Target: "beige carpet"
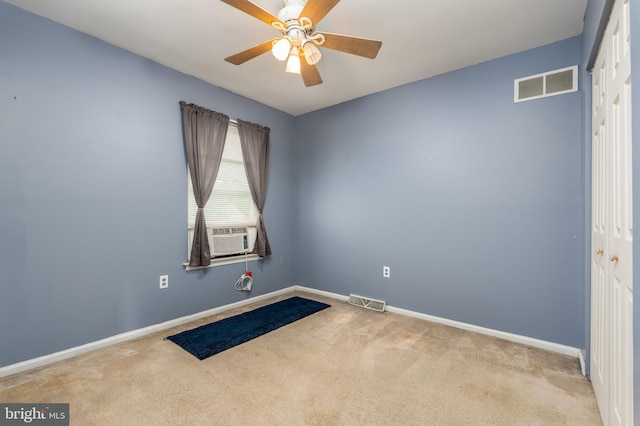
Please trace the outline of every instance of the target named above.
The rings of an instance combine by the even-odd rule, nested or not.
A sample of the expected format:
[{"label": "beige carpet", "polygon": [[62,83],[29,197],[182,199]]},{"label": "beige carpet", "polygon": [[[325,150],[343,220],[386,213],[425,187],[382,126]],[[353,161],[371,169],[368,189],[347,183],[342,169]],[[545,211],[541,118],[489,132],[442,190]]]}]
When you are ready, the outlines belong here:
[{"label": "beige carpet", "polygon": [[[581,375],[577,359],[395,314],[374,312],[338,301],[304,293],[291,293],[276,298],[80,356],[31,371],[0,379],[0,402],[69,402],[71,425],[495,425],[601,425],[593,391],[588,379]],[[330,303],[332,307],[202,361],[163,337],[285,298],[297,295]]]}]

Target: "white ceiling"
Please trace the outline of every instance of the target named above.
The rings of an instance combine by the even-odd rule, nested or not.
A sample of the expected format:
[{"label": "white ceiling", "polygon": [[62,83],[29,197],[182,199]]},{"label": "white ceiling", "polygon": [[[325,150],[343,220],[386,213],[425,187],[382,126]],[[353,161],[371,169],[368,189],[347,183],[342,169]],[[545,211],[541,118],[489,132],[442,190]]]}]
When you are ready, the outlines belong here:
[{"label": "white ceiling", "polygon": [[[587,0],[341,0],[317,26],[315,30],[381,40],[384,44],[374,60],[322,48],[323,58],[317,66],[324,83],[314,87],[305,87],[300,76],[284,72],[285,63],[277,61],[269,52],[238,66],[227,63],[224,58],[279,35],[278,31],[258,20],[218,0],[5,0],[6,2],[35,13],[230,91],[294,115],[298,115],[391,88],[581,34]],[[282,5],[282,0],[252,0],[259,6],[276,16]]]}]

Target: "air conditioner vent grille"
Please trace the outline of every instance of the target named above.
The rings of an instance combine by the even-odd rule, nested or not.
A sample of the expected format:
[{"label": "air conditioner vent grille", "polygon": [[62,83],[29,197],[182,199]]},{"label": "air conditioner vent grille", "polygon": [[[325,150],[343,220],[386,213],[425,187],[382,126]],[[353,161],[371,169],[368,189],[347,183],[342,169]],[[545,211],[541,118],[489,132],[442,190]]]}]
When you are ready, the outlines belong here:
[{"label": "air conditioner vent grille", "polygon": [[212,228],[211,233],[214,235],[222,235],[231,234],[231,228]]},{"label": "air conditioner vent grille", "polygon": [[245,227],[237,227],[233,228],[212,228],[212,231],[211,231],[213,235],[223,235],[240,234],[247,233],[247,228]]}]

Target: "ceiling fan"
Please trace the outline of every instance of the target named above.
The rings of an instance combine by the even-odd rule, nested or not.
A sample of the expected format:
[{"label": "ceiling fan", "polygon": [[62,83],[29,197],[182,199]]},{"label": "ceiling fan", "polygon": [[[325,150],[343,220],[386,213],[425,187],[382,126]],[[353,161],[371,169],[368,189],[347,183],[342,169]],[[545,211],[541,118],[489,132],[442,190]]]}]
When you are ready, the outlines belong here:
[{"label": "ceiling fan", "polygon": [[318,46],[372,59],[376,57],[382,44],[380,41],[315,31],[316,25],[340,0],[284,0],[283,6],[277,17],[248,0],[220,0],[260,20],[277,29],[282,33],[282,37],[269,40],[224,59],[228,62],[237,65],[241,64],[271,50],[275,57],[282,61],[287,60],[286,72],[301,74],[306,87],[322,84],[322,80],[316,65],[321,58],[321,53]]}]

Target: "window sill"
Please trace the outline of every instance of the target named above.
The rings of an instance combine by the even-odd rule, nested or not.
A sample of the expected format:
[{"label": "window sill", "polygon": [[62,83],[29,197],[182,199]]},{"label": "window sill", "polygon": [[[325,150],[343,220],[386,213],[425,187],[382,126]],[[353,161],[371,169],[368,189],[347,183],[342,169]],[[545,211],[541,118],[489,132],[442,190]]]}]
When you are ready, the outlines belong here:
[{"label": "window sill", "polygon": [[198,266],[194,267],[190,266],[188,262],[182,263],[186,271],[199,270],[214,267],[245,262],[246,261],[254,261],[262,259],[259,255],[255,254],[250,254],[247,256],[243,255],[233,256],[221,258],[211,258],[211,264],[207,266]]}]

